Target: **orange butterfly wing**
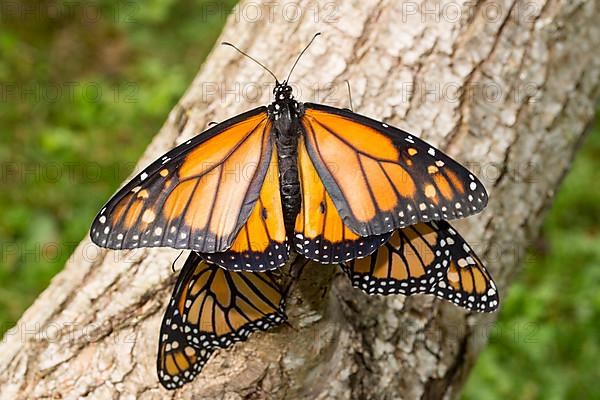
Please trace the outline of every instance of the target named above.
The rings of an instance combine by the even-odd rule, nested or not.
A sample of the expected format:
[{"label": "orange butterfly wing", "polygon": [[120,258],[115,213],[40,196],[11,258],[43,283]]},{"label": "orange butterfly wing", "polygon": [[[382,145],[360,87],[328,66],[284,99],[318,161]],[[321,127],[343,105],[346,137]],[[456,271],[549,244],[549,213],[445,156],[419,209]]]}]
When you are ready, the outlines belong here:
[{"label": "orange butterfly wing", "polygon": [[446,155],[419,139],[403,131],[349,111],[316,104],[305,104],[305,113],[301,119],[308,153],[327,191],[345,223],[352,230],[362,236],[382,234],[420,222],[431,220],[461,218],[481,211],[487,203],[487,194],[481,182],[466,169]]},{"label": "orange butterfly wing", "polygon": [[280,193],[278,161],[276,148],[273,148],[270,165],[263,183],[259,197],[255,206],[247,221],[238,234],[232,245],[227,251],[220,253],[201,253],[203,258],[224,268],[235,271],[240,270],[263,271],[280,267],[286,263],[289,257],[289,247],[286,234]]},{"label": "orange butterfly wing", "polygon": [[208,348],[200,349],[192,345],[183,331],[183,323],[175,305],[176,301],[173,297],[163,318],[160,333],[157,360],[157,373],[160,383],[167,389],[172,390],[176,389],[193,380],[195,376],[199,374],[215,349]]},{"label": "orange butterfly wing", "polygon": [[192,252],[186,261],[182,273],[181,281],[177,284],[173,297],[176,298],[176,304],[184,325],[189,333],[188,340],[194,345],[203,348],[226,347],[236,341],[246,340],[250,333],[257,330],[265,330],[283,322],[286,318],[284,310],[285,302],[284,293],[270,272],[235,272],[226,270],[206,262],[196,253]]},{"label": "orange butterfly wing", "polygon": [[264,107],[248,112],[224,122],[172,150],[152,164],[115,194],[94,220],[91,230],[91,238],[98,245],[114,249],[164,246],[208,252],[224,251],[231,246],[239,231],[249,217],[257,201],[271,158],[273,146],[270,136],[271,124]]},{"label": "orange butterfly wing", "polygon": [[284,292],[270,273],[232,272],[206,262],[195,252],[191,252],[183,267],[176,284],[162,323],[157,364],[159,380],[168,389],[175,389],[190,381],[199,373],[214,351],[220,348],[227,348],[235,342],[247,340],[250,334],[257,330],[267,330],[286,321]]},{"label": "orange butterfly wing", "polygon": [[422,223],[396,231],[385,245],[381,247],[369,257],[352,261],[341,265],[351,280],[353,285],[368,294],[388,295],[393,294],[411,295],[420,293],[429,294],[454,302],[458,306],[474,311],[489,312],[496,310],[499,304],[499,299],[496,287],[490,275],[480,260],[462,237],[445,221]]},{"label": "orange butterfly wing", "polygon": [[366,237],[359,236],[346,226],[315,169],[314,165],[309,156],[302,136],[299,141],[298,152],[298,167],[302,201],[301,208],[296,220],[293,242],[297,252],[305,257],[320,263],[337,263],[369,255],[390,238],[391,233]]}]

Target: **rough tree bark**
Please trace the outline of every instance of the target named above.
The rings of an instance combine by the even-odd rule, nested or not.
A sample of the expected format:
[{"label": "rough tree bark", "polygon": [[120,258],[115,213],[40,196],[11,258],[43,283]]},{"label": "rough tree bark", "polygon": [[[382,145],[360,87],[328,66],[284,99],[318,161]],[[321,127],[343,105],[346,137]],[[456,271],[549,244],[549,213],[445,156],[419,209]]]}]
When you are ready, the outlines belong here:
[{"label": "rough tree bark", "polygon": [[[228,21],[221,38],[236,43],[283,75],[307,40],[317,31],[324,32],[298,66],[294,78],[300,99],[348,106],[344,80],[351,81],[354,110],[414,132],[470,166],[488,188],[491,202],[484,213],[455,224],[486,261],[504,297],[528,242],[532,240],[594,113],[594,100],[598,94],[600,31],[598,3],[584,0],[415,1],[367,0],[358,2],[302,2],[296,8],[285,2],[261,4],[261,14],[256,14],[258,2],[242,3]],[[175,393],[160,388],[154,371],[159,325],[175,279],[170,265],[179,252],[163,249],[116,252],[96,249],[86,236],[66,266],[0,344],[0,392],[3,398],[118,398],[288,398],[332,398],[427,399],[456,398],[476,358],[486,343],[486,328],[497,316],[468,313],[428,297],[369,298],[356,290],[331,266],[309,265],[290,298],[288,309],[291,324],[268,333],[255,334],[250,341],[218,353],[196,380]],[[230,49],[217,46],[140,161],[140,167],[205,128],[210,121],[218,121],[270,100],[272,84],[268,75]]]}]

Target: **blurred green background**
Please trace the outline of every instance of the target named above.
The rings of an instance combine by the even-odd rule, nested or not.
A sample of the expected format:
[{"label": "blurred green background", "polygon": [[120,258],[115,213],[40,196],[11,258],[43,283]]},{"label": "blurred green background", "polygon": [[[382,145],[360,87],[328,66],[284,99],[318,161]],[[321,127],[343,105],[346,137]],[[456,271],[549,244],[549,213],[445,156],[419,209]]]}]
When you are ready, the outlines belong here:
[{"label": "blurred green background", "polygon": [[[22,14],[3,7],[0,24],[0,150],[2,189],[0,193],[0,334],[10,328],[63,265],[85,234],[96,212],[125,178],[192,79],[216,39],[234,2],[149,0],[142,3],[98,1],[93,3],[57,2],[59,9],[42,2],[23,2],[34,12],[23,20]],[[463,399],[537,399],[600,398],[600,289],[600,187],[597,183],[600,169],[600,126],[595,125],[561,188],[543,227],[542,236],[528,257],[518,281],[504,298],[497,331],[488,348],[481,355],[465,389]]]}]

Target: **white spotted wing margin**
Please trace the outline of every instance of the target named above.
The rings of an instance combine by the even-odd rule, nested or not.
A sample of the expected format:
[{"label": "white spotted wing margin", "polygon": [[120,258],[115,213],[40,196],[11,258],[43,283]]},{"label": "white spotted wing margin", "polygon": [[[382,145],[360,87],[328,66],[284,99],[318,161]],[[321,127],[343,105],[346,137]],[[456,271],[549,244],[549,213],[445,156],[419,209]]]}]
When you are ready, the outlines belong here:
[{"label": "white spotted wing margin", "polygon": [[253,210],[270,164],[273,146],[271,135],[271,124],[264,106],[232,118],[214,127],[173,149],[151,164],[118,191],[101,210],[93,221],[90,232],[91,240],[99,246],[117,250],[145,247],[166,247],[194,250],[207,253],[223,252],[230,247]]},{"label": "white spotted wing margin", "polygon": [[174,390],[192,381],[200,372],[215,350],[208,348],[200,349],[191,345],[186,336],[179,312],[177,308],[175,297],[172,297],[163,318],[160,331],[157,360],[157,374],[160,382],[163,387],[169,390]]},{"label": "white spotted wing margin", "polygon": [[427,294],[449,301],[460,307],[473,311],[484,312],[493,312],[499,307],[499,298],[496,286],[490,274],[465,240],[445,221],[436,221],[416,225],[396,231],[389,241],[368,257],[340,264],[352,282],[353,286],[370,295],[387,295],[400,294],[404,295]]},{"label": "white spotted wing margin", "polygon": [[183,267],[174,289],[170,302],[164,317],[159,341],[158,372],[160,382],[166,389],[175,389],[192,380],[202,369],[215,350],[228,348],[236,342],[247,340],[252,333],[258,330],[265,331],[281,324],[287,319],[285,312],[285,294],[272,273],[268,272],[229,271],[207,262],[196,252],[191,252]]}]

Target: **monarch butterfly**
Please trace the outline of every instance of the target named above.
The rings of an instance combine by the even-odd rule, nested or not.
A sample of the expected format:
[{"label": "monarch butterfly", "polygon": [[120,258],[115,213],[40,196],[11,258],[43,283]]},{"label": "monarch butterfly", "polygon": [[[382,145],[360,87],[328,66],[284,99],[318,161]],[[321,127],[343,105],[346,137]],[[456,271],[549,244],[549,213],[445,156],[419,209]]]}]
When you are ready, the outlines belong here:
[{"label": "monarch butterfly", "polygon": [[[176,284],[162,323],[158,348],[157,369],[160,383],[167,389],[175,389],[193,380],[217,349],[226,348],[235,342],[246,340],[251,333],[257,330],[266,330],[286,321],[285,306],[285,293],[270,272],[233,272],[206,262],[193,251],[187,259]],[[430,294],[451,301],[465,309],[491,313],[498,307],[499,299],[495,284],[480,260],[462,237],[445,220],[418,224],[395,231],[387,242],[368,257],[355,260],[340,265],[355,287],[370,295],[385,295],[402,294],[408,296],[419,293]]]},{"label": "monarch butterfly", "polygon": [[204,261],[197,253],[192,252],[188,257],[179,276],[161,326],[158,350],[157,369],[159,380],[166,389],[175,389],[192,380],[201,370],[212,354],[219,348],[227,348],[235,342],[246,340],[253,331],[266,330],[286,321],[284,293],[271,273],[267,272],[254,273],[229,271]]},{"label": "monarch butterfly", "polygon": [[481,261],[462,237],[445,220],[426,223],[422,223],[396,231],[386,244],[367,257],[341,264],[342,268],[351,280],[353,285],[368,294],[390,295],[395,294],[411,295],[420,293],[431,294],[450,301],[463,308],[483,312],[491,312],[498,308],[499,298],[495,283]]},{"label": "monarch butterfly", "polygon": [[345,109],[296,101],[288,83],[294,68],[317,34],[299,55],[285,80],[280,82],[274,74],[255,59],[236,49],[266,69],[275,79],[274,102],[239,115],[214,126],[170,151],[154,162],[116,193],[101,210],[93,222],[90,234],[94,244],[113,249],[163,246],[196,251],[209,262],[231,270],[265,271],[285,265],[291,248],[309,259],[324,263],[340,263],[369,255],[389,239],[393,231],[421,222],[464,217],[481,211],[487,205],[487,194],[481,182],[464,167],[434,147],[404,131]]}]

